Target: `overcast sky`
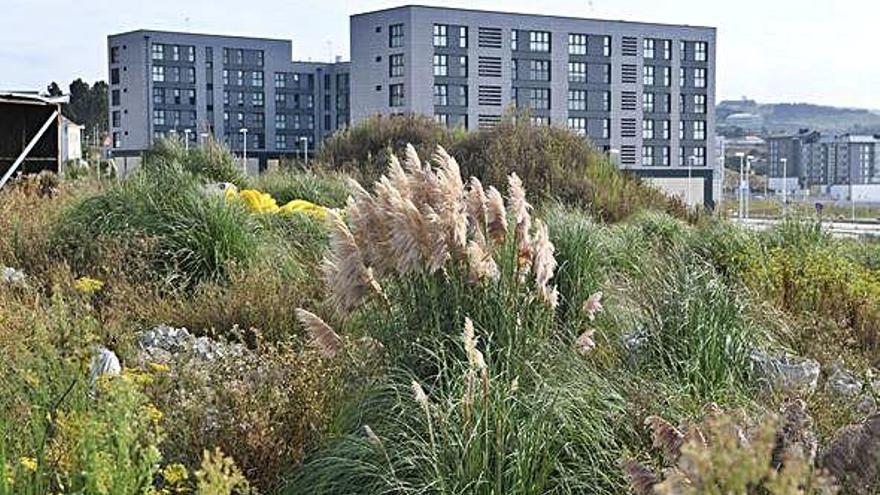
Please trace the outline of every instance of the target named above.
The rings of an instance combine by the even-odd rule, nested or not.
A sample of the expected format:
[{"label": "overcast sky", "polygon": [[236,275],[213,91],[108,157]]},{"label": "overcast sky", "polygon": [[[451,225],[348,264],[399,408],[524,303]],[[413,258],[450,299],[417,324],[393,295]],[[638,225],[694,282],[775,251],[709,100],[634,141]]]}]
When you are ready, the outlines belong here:
[{"label": "overcast sky", "polygon": [[[766,102],[803,102],[880,109],[880,62],[876,57],[880,2],[866,0],[449,0],[421,0],[413,3],[572,16],[716,26],[718,30],[718,100],[745,96]],[[106,35],[141,28],[255,36],[292,39],[295,59],[330,60],[334,54],[348,58],[348,18],[350,14],[405,4],[405,0],[77,0],[0,0],[0,89],[42,89],[52,80],[67,83],[78,76],[87,80],[106,79]]]}]

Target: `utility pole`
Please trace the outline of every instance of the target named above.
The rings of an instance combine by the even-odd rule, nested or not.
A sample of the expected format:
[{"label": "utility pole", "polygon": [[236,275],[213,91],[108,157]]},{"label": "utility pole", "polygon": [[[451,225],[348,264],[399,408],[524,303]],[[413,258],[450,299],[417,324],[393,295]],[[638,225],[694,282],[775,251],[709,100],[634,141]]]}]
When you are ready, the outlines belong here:
[{"label": "utility pole", "polygon": [[242,164],[244,175],[247,176],[247,138],[248,128],[242,128],[238,131],[242,134],[243,148],[243,153]]}]

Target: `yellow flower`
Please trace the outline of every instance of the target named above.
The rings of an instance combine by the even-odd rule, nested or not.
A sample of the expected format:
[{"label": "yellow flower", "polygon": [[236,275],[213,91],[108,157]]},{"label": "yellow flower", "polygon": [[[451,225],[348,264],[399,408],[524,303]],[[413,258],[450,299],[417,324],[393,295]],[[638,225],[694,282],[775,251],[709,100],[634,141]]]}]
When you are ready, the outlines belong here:
[{"label": "yellow flower", "polygon": [[39,376],[30,370],[26,370],[23,377],[25,382],[33,388],[37,388],[41,382]]},{"label": "yellow flower", "polygon": [[185,466],[179,463],[174,463],[164,467],[161,472],[163,478],[166,483],[170,485],[175,486],[180,484],[188,479],[188,472]]},{"label": "yellow flower", "polygon": [[240,191],[239,196],[243,201],[246,207],[253,212],[258,213],[276,213],[279,209],[275,200],[268,194],[252,189],[248,189]]},{"label": "yellow flower", "polygon": [[85,294],[92,294],[97,292],[101,290],[105,284],[103,281],[87,277],[81,277],[75,281],[74,286],[75,289]]},{"label": "yellow flower", "polygon": [[152,404],[148,404],[144,406],[144,411],[151,421],[155,423],[159,423],[164,415],[161,410],[160,410]]},{"label": "yellow flower", "polygon": [[155,373],[164,373],[169,371],[170,369],[168,365],[160,363],[156,363],[152,362],[149,365],[150,370]]},{"label": "yellow flower", "polygon": [[32,457],[23,456],[19,460],[20,465],[26,470],[32,472],[36,472],[38,465],[36,459]]},{"label": "yellow flower", "polygon": [[278,213],[286,215],[288,214],[299,213],[314,217],[315,218],[321,220],[325,219],[328,213],[326,208],[302,199],[297,199],[289,202],[280,208]]}]

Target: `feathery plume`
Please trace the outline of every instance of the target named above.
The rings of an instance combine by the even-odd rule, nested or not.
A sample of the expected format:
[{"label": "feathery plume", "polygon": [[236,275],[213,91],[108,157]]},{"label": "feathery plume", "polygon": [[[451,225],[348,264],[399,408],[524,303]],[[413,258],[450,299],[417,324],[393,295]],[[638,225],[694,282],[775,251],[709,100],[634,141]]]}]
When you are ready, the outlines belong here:
[{"label": "feathery plume", "polygon": [[392,153],[389,158],[388,169],[386,173],[387,177],[390,182],[404,198],[411,198],[411,193],[409,179],[401,165],[399,160],[396,155]]},{"label": "feathery plume", "polygon": [[527,201],[525,192],[521,180],[516,173],[511,173],[508,179],[508,208],[511,214],[514,218],[515,226],[515,237],[517,248],[517,263],[521,273],[523,275],[529,271],[532,255],[532,250],[530,234],[531,228],[531,217],[529,211],[531,207]]},{"label": "feathery plume", "polygon": [[298,321],[306,328],[313,342],[325,357],[329,358],[333,358],[341,347],[342,341],[338,334],[336,334],[332,328],[319,317],[313,313],[298,307],[295,311]]},{"label": "feathery plume", "polygon": [[668,460],[674,463],[679,457],[681,453],[681,448],[684,442],[684,436],[678,429],[662,418],[658,416],[648,416],[645,421],[645,425],[651,427],[652,437],[652,447],[661,449]]},{"label": "feathery plume", "polygon": [[488,199],[480,181],[475,177],[471,177],[469,183],[467,194],[466,203],[468,219],[471,232],[475,235],[482,235],[482,231],[486,228],[488,215],[487,214],[487,207]]},{"label": "feathery plume", "polygon": [[549,233],[546,224],[539,220],[537,224],[535,236],[533,242],[533,252],[534,252],[532,264],[534,268],[535,278],[535,282],[540,296],[551,308],[555,308],[558,303],[558,293],[555,286],[551,287],[548,283],[552,277],[557,266],[554,254],[556,249],[549,238]]},{"label": "feathery plume", "polygon": [[500,276],[500,271],[493,257],[485,248],[481,242],[482,239],[473,240],[468,243],[468,261],[470,277],[471,282],[476,284],[488,279],[496,282]]},{"label": "feathery plume", "polygon": [[411,386],[414,396],[415,401],[427,411],[430,404],[428,399],[420,383],[413,378]]},{"label": "feathery plume", "polygon": [[370,426],[365,424],[363,428],[366,436],[368,440],[372,445],[377,446],[381,446],[382,444],[381,440],[375,433]]},{"label": "feathery plume", "polygon": [[577,338],[574,344],[574,348],[577,353],[582,355],[586,355],[595,347],[595,343],[593,339],[594,331],[593,329],[587,329]]},{"label": "feathery plume", "polygon": [[477,348],[477,342],[478,338],[475,335],[474,326],[472,321],[469,317],[465,317],[463,336],[463,341],[469,364],[473,370],[481,371],[485,369],[486,365],[483,354]]},{"label": "feathery plume", "polygon": [[514,377],[510,385],[510,391],[513,395],[514,394],[519,391],[519,381],[518,377]]},{"label": "feathery plume", "polygon": [[623,468],[630,479],[630,486],[633,492],[637,495],[654,495],[654,488],[660,481],[656,475],[646,467],[635,461],[631,460],[627,460],[623,462]]},{"label": "feathery plume", "polygon": [[582,310],[589,320],[593,321],[596,315],[603,310],[602,301],[603,294],[601,291],[597,291],[590,296],[584,303],[582,307]]},{"label": "feathery plume", "polygon": [[495,246],[502,245],[505,241],[508,228],[508,224],[506,212],[503,200],[501,194],[494,186],[490,186],[486,195],[487,203],[487,231],[490,238]]},{"label": "feathery plume", "polygon": [[359,249],[352,234],[340,215],[330,215],[331,229],[331,246],[329,254],[323,259],[322,266],[325,282],[330,289],[330,298],[335,308],[343,315],[348,315],[354,308],[358,306],[371,291],[376,292],[384,297],[381,288],[370,270],[365,266]]}]

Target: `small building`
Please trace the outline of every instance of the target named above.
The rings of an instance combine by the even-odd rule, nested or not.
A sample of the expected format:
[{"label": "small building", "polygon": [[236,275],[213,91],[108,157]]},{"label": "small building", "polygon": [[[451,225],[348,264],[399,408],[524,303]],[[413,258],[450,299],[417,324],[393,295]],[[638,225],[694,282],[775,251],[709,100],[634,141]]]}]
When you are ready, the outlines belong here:
[{"label": "small building", "polygon": [[44,171],[60,172],[63,164],[62,144],[64,133],[61,106],[69,101],[67,96],[53,97],[24,92],[0,92],[0,188],[16,173],[34,174]]},{"label": "small building", "polygon": [[61,159],[62,163],[77,162],[83,159],[82,142],[83,130],[84,126],[75,123],[66,117],[62,116],[61,129]]}]

